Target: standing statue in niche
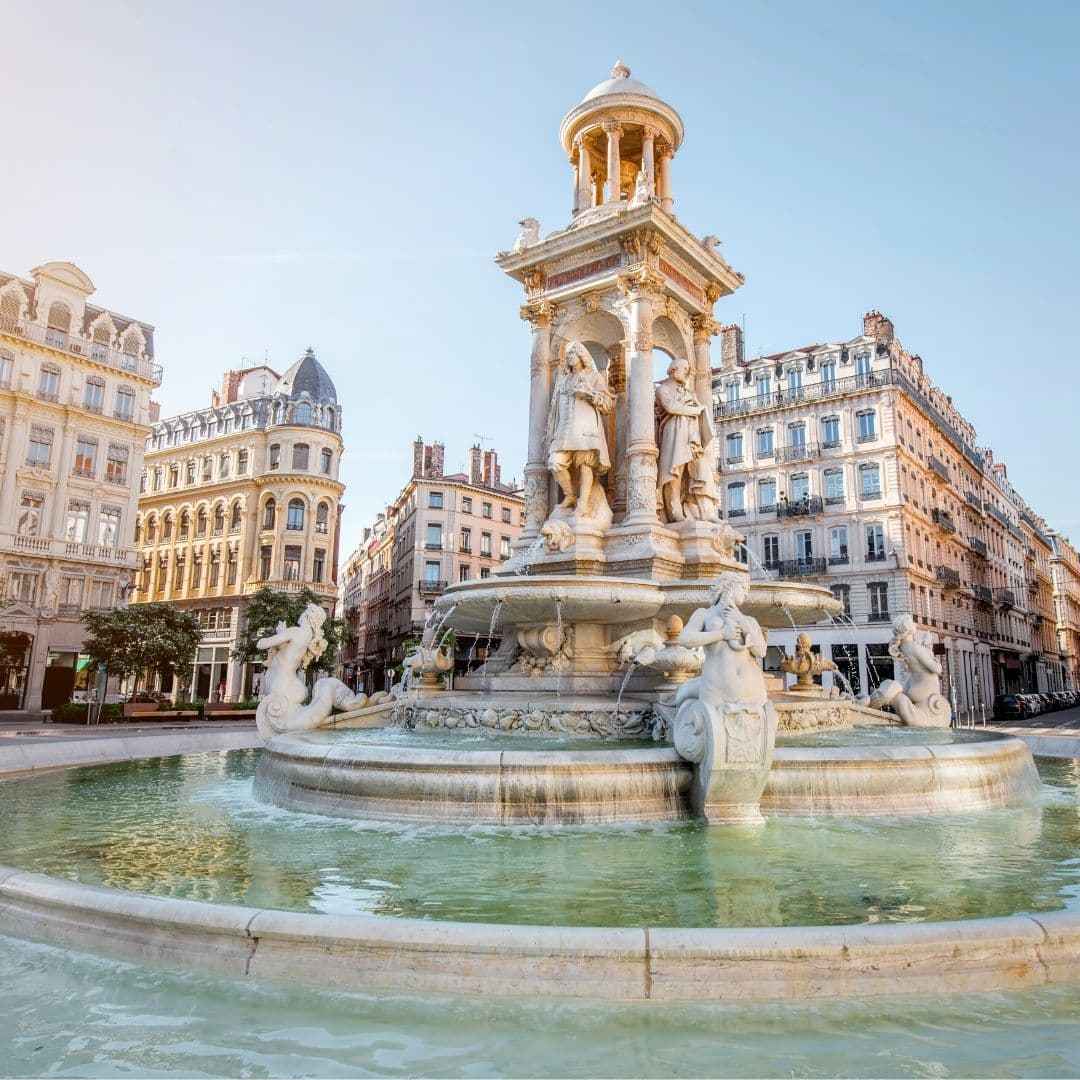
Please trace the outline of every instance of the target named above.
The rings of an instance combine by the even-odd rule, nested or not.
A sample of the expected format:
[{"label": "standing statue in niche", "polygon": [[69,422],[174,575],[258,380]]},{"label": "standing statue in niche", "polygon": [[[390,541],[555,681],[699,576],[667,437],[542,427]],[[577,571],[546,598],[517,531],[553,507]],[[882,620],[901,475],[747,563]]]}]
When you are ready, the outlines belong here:
[{"label": "standing statue in niche", "polygon": [[679,357],[669,365],[667,376],[656,388],[659,454],[657,503],[662,507],[667,522],[680,522],[687,519],[687,512],[694,497],[693,484],[705,485],[709,482],[700,463],[713,436],[705,405],[698,401],[691,386],[691,368],[688,360]]},{"label": "standing statue in niche", "polygon": [[614,398],[587,348],[575,341],[568,346],[554,388],[547,430],[548,465],[564,498],[552,515],[553,520],[564,520],[570,516],[605,527],[611,522],[611,511],[600,479],[610,470],[610,459],[603,419],[613,408]]},{"label": "standing statue in niche", "polygon": [[949,727],[952,719],[952,709],[941,692],[940,679],[943,669],[928,645],[921,640],[911,614],[903,614],[894,619],[893,636],[888,652],[907,674],[902,680],[886,679],[864,703],[873,708],[890,707],[908,727]]},{"label": "standing statue in niche", "polygon": [[737,606],[748,597],[748,582],[744,575],[724,574],[713,594],[711,607],[696,610],[677,639],[679,646],[704,649],[703,674],[685,683],[676,694],[673,741],[676,751],[695,766],[692,800],[695,809],[711,822],[754,823],[762,821],[758,804],[771,767],[778,717],[768,698],[762,662],[767,648],[767,637],[757,621],[741,612]]},{"label": "standing statue in niche", "polygon": [[330,677],[321,677],[315,681],[310,702],[304,704],[308,692],[304,672],[308,665],[325,653],[327,642],[321,630],[328,614],[320,605],[308,604],[295,627],[286,627],[282,621],[278,623],[274,634],[257,640],[257,648],[266,652],[266,669],[262,684],[262,693],[256,714],[258,732],[266,740],[277,734],[313,729],[325,725],[334,710],[362,706],[368,703],[367,695],[354,693],[340,680]]}]

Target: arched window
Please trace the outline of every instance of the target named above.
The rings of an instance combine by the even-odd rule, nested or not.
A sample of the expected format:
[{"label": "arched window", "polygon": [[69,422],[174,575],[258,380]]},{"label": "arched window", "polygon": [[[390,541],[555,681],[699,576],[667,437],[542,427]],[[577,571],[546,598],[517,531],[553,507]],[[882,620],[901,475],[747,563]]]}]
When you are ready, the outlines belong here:
[{"label": "arched window", "polygon": [[219,504],[214,508],[213,523],[213,535],[220,535],[224,532],[225,524],[225,510],[223,505]]},{"label": "arched window", "polygon": [[146,538],[148,543],[154,543],[156,539],[157,524],[155,518],[151,517],[147,522],[146,531]]},{"label": "arched window", "polygon": [[230,520],[230,531],[239,531],[241,526],[241,503],[235,502],[232,506]]},{"label": "arched window", "polygon": [[178,538],[182,540],[188,539],[190,530],[190,513],[185,509],[180,515],[179,524],[179,533]]},{"label": "arched window", "polygon": [[275,525],[276,509],[276,504],[274,499],[270,497],[265,504],[263,518],[263,529],[274,529]]},{"label": "arched window", "polygon": [[303,530],[305,525],[305,505],[303,499],[295,498],[288,503],[287,518],[287,529],[292,530]]},{"label": "arched window", "polygon": [[278,470],[280,461],[280,444],[271,444],[269,447],[269,455],[268,466],[270,470]]},{"label": "arched window", "polygon": [[141,542],[142,530],[142,522],[137,520],[135,526],[135,536],[134,538],[136,546]]},{"label": "arched window", "polygon": [[325,502],[320,502],[317,508],[316,523],[315,529],[317,533],[322,533],[324,534],[328,532],[329,513],[329,505]]},{"label": "arched window", "polygon": [[196,536],[202,537],[206,535],[208,524],[208,516],[205,508],[200,508],[197,513],[196,526]]},{"label": "arched window", "polygon": [[307,470],[309,461],[309,444],[299,443],[294,445],[292,453],[292,470]]},{"label": "arched window", "polygon": [[302,425],[310,425],[312,422],[312,406],[306,402],[300,402],[295,406],[294,413],[294,423]]},{"label": "arched window", "polygon": [[171,514],[167,513],[163,516],[162,525],[162,540],[167,541],[171,539],[173,527],[173,519]]},{"label": "arched window", "polygon": [[332,470],[332,453],[330,449],[325,448],[321,450],[321,465],[322,473],[326,475],[330,475]]}]

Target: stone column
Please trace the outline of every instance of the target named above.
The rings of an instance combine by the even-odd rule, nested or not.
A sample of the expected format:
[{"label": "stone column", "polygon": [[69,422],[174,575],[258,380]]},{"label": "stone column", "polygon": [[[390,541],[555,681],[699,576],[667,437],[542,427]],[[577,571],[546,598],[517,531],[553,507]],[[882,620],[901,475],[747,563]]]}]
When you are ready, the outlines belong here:
[{"label": "stone column", "polygon": [[521,308],[521,317],[531,324],[532,334],[528,453],[525,475],[526,522],[521,534],[522,540],[534,540],[547,518],[549,510],[549,476],[546,458],[547,428],[552,386],[551,325],[555,310],[554,305],[544,301],[538,301]]},{"label": "stone column", "polygon": [[654,317],[653,294],[646,284],[635,282],[628,289],[629,340],[627,434],[627,507],[626,524],[657,524],[657,507],[656,498],[658,449],[655,438],[655,394],[652,369],[652,325]]},{"label": "stone column", "polygon": [[670,167],[672,153],[669,148],[665,148],[660,151],[658,177],[658,195],[661,201],[661,207],[669,213],[673,212],[674,201],[671,194]]},{"label": "stone column", "polygon": [[572,159],[574,166],[574,210],[575,214],[590,208],[592,204],[592,169],[589,152],[585,145],[583,140],[579,139],[575,144],[577,153],[576,160]]},{"label": "stone column", "polygon": [[656,196],[655,143],[656,132],[652,129],[647,127],[643,131],[643,141],[642,168],[645,174],[647,189],[650,196]]},{"label": "stone column", "polygon": [[0,496],[0,522],[5,527],[9,526],[15,532],[16,472],[24,464],[27,451],[29,435],[29,412],[25,405],[17,405],[10,419],[11,431]]},{"label": "stone column", "polygon": [[607,180],[605,188],[605,202],[611,202],[618,201],[620,197],[620,150],[619,146],[622,130],[621,125],[614,121],[606,121],[603,126],[607,136]]},{"label": "stone column", "polygon": [[[65,424],[62,436],[60,451],[56,464],[57,484],[52,493],[52,505],[48,530],[42,529],[42,534],[58,538],[63,537],[63,527],[67,501],[68,481],[73,467],[70,461],[74,432],[70,425]],[[96,467],[103,467],[102,457],[106,451],[99,440]]]}]

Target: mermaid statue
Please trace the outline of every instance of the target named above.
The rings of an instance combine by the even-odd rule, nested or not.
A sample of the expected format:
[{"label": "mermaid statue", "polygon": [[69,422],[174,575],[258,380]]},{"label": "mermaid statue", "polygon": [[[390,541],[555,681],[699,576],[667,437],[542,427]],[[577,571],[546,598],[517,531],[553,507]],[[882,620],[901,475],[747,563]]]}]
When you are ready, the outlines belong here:
[{"label": "mermaid statue", "polygon": [[296,627],[288,627],[279,621],[274,634],[257,640],[257,648],[266,652],[266,672],[256,716],[257,729],[264,740],[281,733],[314,729],[326,725],[334,709],[358,708],[370,703],[367,695],[354,693],[340,679],[322,676],[315,681],[309,702],[304,704],[308,694],[304,670],[325,652],[328,643],[321,629],[328,615],[321,606],[309,603],[300,616]]},{"label": "mermaid statue", "polygon": [[873,708],[891,708],[907,726],[944,728],[950,726],[952,715],[951,707],[941,692],[940,679],[943,669],[928,645],[921,640],[911,614],[901,614],[893,622],[893,637],[887,650],[907,676],[900,680],[886,679],[864,703]]}]

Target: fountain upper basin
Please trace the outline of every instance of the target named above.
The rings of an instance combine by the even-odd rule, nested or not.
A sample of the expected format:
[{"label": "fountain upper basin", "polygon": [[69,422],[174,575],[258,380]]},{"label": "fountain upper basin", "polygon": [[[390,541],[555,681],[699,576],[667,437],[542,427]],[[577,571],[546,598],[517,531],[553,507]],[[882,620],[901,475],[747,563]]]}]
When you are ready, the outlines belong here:
[{"label": "fountain upper basin", "polygon": [[[485,579],[451,584],[435,606],[439,615],[451,611],[446,624],[461,633],[487,634],[497,607],[499,626],[527,626],[554,622],[560,616],[567,623],[596,623],[608,625],[629,625],[675,614],[685,620],[697,608],[709,605],[713,580],[657,582],[623,577],[556,575],[537,575]],[[774,628],[813,624],[842,611],[842,606],[825,587],[793,582],[766,581],[749,583],[749,598],[739,608],[765,627]]]}]

